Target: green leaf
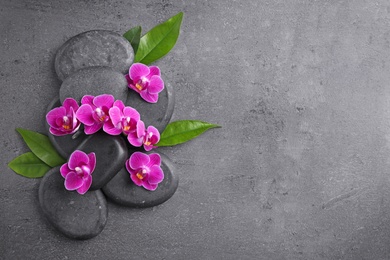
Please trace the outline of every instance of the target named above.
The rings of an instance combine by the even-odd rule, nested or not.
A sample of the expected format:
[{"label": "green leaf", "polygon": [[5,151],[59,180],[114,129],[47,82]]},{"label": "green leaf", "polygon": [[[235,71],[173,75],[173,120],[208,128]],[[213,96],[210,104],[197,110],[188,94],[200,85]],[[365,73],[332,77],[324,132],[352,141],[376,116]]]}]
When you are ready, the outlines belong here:
[{"label": "green leaf", "polygon": [[214,128],[221,127],[218,125],[209,123],[201,121],[195,120],[179,120],[181,121],[176,121],[169,124],[167,126],[161,135],[160,140],[156,145],[159,146],[171,146],[183,143],[188,141],[198,136],[204,132],[209,129]]},{"label": "green leaf", "polygon": [[41,160],[48,165],[52,167],[62,165],[65,161],[57,152],[55,148],[52,145],[48,137],[45,135],[32,131],[20,128],[15,129],[20,133],[27,145],[36,156]]},{"label": "green leaf", "polygon": [[46,164],[42,161],[35,155],[31,152],[27,152],[27,153],[21,155],[17,157],[8,164],[9,167],[18,174],[29,178],[39,178],[43,176],[47,171],[51,169],[51,167]]},{"label": "green leaf", "polygon": [[139,44],[141,35],[141,26],[137,26],[124,33],[123,37],[127,39],[130,43],[134,50],[134,54],[136,54],[138,49]]},{"label": "green leaf", "polygon": [[166,21],[158,25],[145,34],[140,40],[140,43],[135,58],[134,62],[142,63],[147,65],[162,57],[168,53],[174,46],[178,38],[180,32],[180,28],[183,16],[183,12],[181,12]]}]

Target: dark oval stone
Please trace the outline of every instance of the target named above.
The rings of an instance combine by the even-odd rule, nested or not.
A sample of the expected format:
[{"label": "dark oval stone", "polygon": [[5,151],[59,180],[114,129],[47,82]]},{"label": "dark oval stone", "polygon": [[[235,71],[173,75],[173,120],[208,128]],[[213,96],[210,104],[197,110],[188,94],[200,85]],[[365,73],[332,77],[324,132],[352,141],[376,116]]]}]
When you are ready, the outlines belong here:
[{"label": "dark oval stone", "polygon": [[74,239],[88,239],[96,236],[104,229],[107,219],[108,214],[106,200],[103,194],[100,190],[94,191],[89,191],[83,195],[78,194],[76,191],[67,191],[64,186],[64,179],[60,173],[60,167],[57,167],[50,170],[42,179],[39,188],[39,202],[44,215],[55,228],[62,233],[67,236]]},{"label": "dark oval stone", "polygon": [[[76,149],[87,136],[84,133],[82,124],[77,133],[72,135],[58,136],[52,135],[49,131],[50,126],[49,125],[46,121],[46,128],[48,132],[48,137],[52,144],[61,156],[65,158],[68,158],[72,152]],[[61,105],[61,101],[57,98],[55,98],[49,105],[46,114],[51,110],[54,108],[62,106]]]},{"label": "dark oval stone", "polygon": [[68,97],[72,97],[80,103],[81,99],[84,95],[89,95],[96,96],[102,94],[109,94],[114,95],[115,99],[119,99],[125,102],[127,98],[128,90],[127,81],[123,74],[112,69],[107,67],[91,67],[89,68],[81,69],[65,79],[61,85],[60,92],[60,99],[61,103]]},{"label": "dark oval stone", "polygon": [[151,207],[161,204],[171,198],[176,191],[178,186],[179,178],[174,172],[174,168],[172,162],[164,155],[160,154],[162,160],[162,164],[161,166],[164,172],[164,178],[155,191],[150,191],[135,185],[131,180],[126,168],[122,168],[118,174],[109,182],[102,189],[105,195],[114,202],[121,205],[138,208]]},{"label": "dark oval stone", "polygon": [[122,136],[112,136],[105,133],[101,131],[90,136],[86,139],[80,145],[77,149],[83,151],[88,154],[88,153],[93,152],[96,154],[96,166],[94,171],[92,174],[92,184],[90,190],[94,190],[102,188],[105,184],[109,182],[120,170],[124,166],[128,156],[127,146],[125,141]]},{"label": "dark oval stone", "polygon": [[128,73],[129,68],[133,61],[134,57],[134,52],[132,47],[128,40],[115,32],[103,30],[92,30],[74,36],[62,45],[56,54],[55,61],[55,70],[60,80],[63,80],[78,70],[86,67],[103,66],[110,67],[119,72],[124,73]]},{"label": "dark oval stone", "polygon": [[145,125],[148,126],[152,125],[158,129],[161,133],[165,128],[169,122],[171,118],[173,113],[175,100],[173,88],[169,81],[165,79],[164,75],[162,75],[164,82],[165,87],[163,91],[159,93],[159,98],[157,103],[149,103],[143,100],[138,93],[130,89],[129,89],[127,98],[126,105],[135,108],[140,113],[142,121],[144,121]]}]

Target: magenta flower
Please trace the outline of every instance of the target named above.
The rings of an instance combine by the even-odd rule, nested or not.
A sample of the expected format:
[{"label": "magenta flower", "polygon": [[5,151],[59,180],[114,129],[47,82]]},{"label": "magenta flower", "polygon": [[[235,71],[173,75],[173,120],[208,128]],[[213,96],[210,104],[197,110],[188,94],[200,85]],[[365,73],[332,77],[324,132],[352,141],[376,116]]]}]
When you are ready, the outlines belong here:
[{"label": "magenta flower", "polygon": [[126,162],[126,168],[130,175],[131,180],[138,186],[142,186],[148,190],[155,190],[160,182],[163,180],[164,176],[163,170],[161,168],[161,160],[160,155],[155,153],[149,155],[139,152],[134,152]]},{"label": "magenta flower", "polygon": [[65,188],[70,191],[75,190],[80,194],[85,194],[91,186],[92,182],[92,178],[91,174],[92,174],[95,168],[96,164],[96,157],[94,152],[87,154],[79,150],[76,150],[70,155],[68,163],[63,164],[60,169],[60,173],[65,179]]},{"label": "magenta flower", "polygon": [[136,131],[137,124],[140,119],[140,115],[137,110],[133,108],[128,106],[126,108],[121,100],[114,101],[113,107],[109,111],[110,120],[105,126],[104,131],[111,135],[118,135],[122,133],[126,135],[132,132]]},{"label": "magenta flower", "polygon": [[85,125],[84,130],[86,134],[92,134],[96,132],[102,128],[108,127],[109,121],[110,121],[109,114],[109,110],[113,105],[114,101],[114,97],[112,95],[105,94],[94,97],[90,95],[84,95],[81,101],[82,104],[78,110],[76,114],[77,118]]},{"label": "magenta flower", "polygon": [[158,130],[153,126],[149,126],[146,130],[145,125],[143,121],[139,120],[137,124],[137,131],[129,133],[128,138],[129,143],[136,147],[139,147],[143,145],[143,146],[146,151],[150,151],[151,149],[156,148],[155,144],[159,143],[160,138],[160,134]]},{"label": "magenta flower", "polygon": [[53,109],[47,113],[46,118],[47,121],[50,126],[49,130],[52,135],[61,136],[74,133],[78,130],[80,126],[80,122],[76,116],[76,112],[80,108],[76,101],[72,98],[66,98],[64,101],[62,106]]},{"label": "magenta flower", "polygon": [[150,103],[156,103],[158,100],[158,93],[164,89],[164,83],[162,79],[161,80],[160,70],[157,66],[153,66],[147,67],[149,66],[139,63],[135,63],[129,68],[129,73],[126,77],[129,87],[139,93],[144,100]]}]

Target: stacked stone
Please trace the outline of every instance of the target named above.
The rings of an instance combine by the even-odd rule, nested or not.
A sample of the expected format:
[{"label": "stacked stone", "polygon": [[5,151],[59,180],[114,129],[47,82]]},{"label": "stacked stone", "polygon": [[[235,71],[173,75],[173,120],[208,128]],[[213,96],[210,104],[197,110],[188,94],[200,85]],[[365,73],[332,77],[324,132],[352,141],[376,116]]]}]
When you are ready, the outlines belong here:
[{"label": "stacked stone", "polygon": [[[155,191],[149,191],[135,185],[131,180],[129,174],[125,168],[125,162],[134,151],[143,149],[131,147],[124,136],[111,136],[101,131],[89,136],[85,135],[82,128],[75,135],[55,136],[50,133],[47,125],[48,136],[53,145],[62,156],[67,159],[74,150],[80,150],[86,153],[95,152],[96,156],[96,168],[92,175],[93,180],[90,190],[82,196],[75,191],[67,191],[64,186],[64,180],[60,173],[59,167],[54,168],[45,175],[40,184],[39,191],[39,199],[43,214],[55,228],[68,237],[75,239],[87,239],[98,235],[104,228],[108,214],[106,198],[120,205],[139,208],[156,206],[168,200],[176,191],[178,184],[178,177],[174,173],[174,168],[170,160],[165,156],[160,154],[165,177]],[[165,88],[159,95],[159,101],[155,104],[147,103],[135,92],[128,89],[125,77],[134,59],[134,52],[130,43],[120,35],[114,32],[103,30],[93,30],[76,35],[65,43],[58,51],[55,58],[55,70],[58,77],[62,82],[59,95],[48,107],[48,111],[61,105],[64,100],[69,97],[73,98],[80,104],[81,98],[85,95],[92,95],[111,94],[116,99],[122,100],[126,105],[137,109],[146,125],[154,125],[161,133],[168,124],[173,112],[174,99],[172,86],[164,79]]]}]

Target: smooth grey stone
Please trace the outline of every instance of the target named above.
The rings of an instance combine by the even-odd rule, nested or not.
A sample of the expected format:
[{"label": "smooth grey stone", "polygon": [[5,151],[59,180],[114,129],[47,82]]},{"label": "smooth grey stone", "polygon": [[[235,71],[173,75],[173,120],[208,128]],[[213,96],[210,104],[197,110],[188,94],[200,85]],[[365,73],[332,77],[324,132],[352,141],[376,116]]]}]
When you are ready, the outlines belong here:
[{"label": "smooth grey stone", "polygon": [[134,52],[132,47],[128,40],[115,32],[104,30],[92,30],[76,35],[63,44],[57,52],[55,59],[55,70],[60,80],[63,80],[80,69],[88,67],[101,66],[105,66],[110,67],[119,72],[124,73],[128,73],[129,67],[133,62],[134,56]]},{"label": "smooth grey stone", "polygon": [[125,102],[127,98],[128,91],[127,81],[123,74],[108,67],[90,67],[78,71],[66,78],[61,85],[60,94],[59,93],[61,104],[66,98],[70,97],[73,98],[80,103],[83,96],[86,95],[90,95],[95,96],[103,94],[109,94],[113,95],[115,99],[119,99]]},{"label": "smooth grey stone", "polygon": [[171,198],[176,191],[178,186],[179,180],[178,176],[174,173],[174,167],[171,161],[164,155],[160,154],[162,161],[161,166],[164,172],[164,178],[155,191],[150,191],[138,186],[134,184],[130,178],[130,175],[126,168],[122,168],[118,174],[109,182],[102,189],[105,195],[114,202],[121,205],[126,206],[139,208],[152,207],[161,204]]},{"label": "smooth grey stone", "polygon": [[39,202],[44,215],[53,226],[59,231],[68,237],[75,239],[88,239],[96,236],[104,229],[107,219],[108,213],[106,200],[103,194],[100,190],[94,191],[89,191],[82,196],[75,191],[69,191],[64,188],[64,179],[60,173],[60,166],[50,170],[43,178],[40,183],[39,190]]},{"label": "smooth grey stone", "polygon": [[[50,126],[46,121],[46,128],[48,132],[48,135],[49,139],[54,147],[61,156],[65,158],[68,158],[72,152],[76,149],[87,136],[86,134],[85,136],[82,124],[77,132],[71,135],[60,136],[56,136],[50,133],[49,130]],[[61,105],[61,101],[57,98],[55,98],[49,105],[46,114],[51,110],[54,108],[62,106]]]},{"label": "smooth grey stone", "polygon": [[129,90],[126,103],[126,106],[130,106],[134,108],[139,112],[141,116],[141,120],[144,121],[146,127],[151,125],[157,128],[161,134],[171,119],[174,109],[175,99],[173,87],[167,79],[162,75],[164,82],[165,87],[163,91],[159,93],[159,98],[157,103],[149,103],[142,99],[140,95],[136,92],[130,89]]},{"label": "smooth grey stone", "polygon": [[121,135],[115,136],[109,135],[100,130],[100,131],[90,136],[86,139],[80,145],[77,149],[83,151],[88,154],[89,153],[94,152],[96,156],[96,166],[94,171],[92,174],[92,184],[90,190],[95,190],[101,188],[113,178],[125,164],[125,163],[128,158],[128,152],[126,143],[124,139]]}]

